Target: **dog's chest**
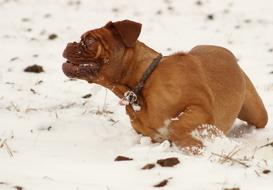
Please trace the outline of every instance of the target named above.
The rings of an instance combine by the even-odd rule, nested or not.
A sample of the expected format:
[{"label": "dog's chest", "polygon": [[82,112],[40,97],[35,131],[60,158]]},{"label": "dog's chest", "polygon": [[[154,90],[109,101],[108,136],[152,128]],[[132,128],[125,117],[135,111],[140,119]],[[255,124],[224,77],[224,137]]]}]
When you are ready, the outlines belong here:
[{"label": "dog's chest", "polygon": [[167,129],[167,126],[172,122],[168,122],[168,124],[165,123],[168,121],[173,121],[171,120],[174,116],[175,115],[171,113],[161,112],[157,111],[159,110],[148,110],[144,108],[143,108],[139,111],[134,111],[134,110],[131,106],[127,106],[126,109],[128,115],[129,115],[132,126],[137,132],[142,134],[146,136],[150,136],[152,139],[156,139],[158,136],[162,136],[162,128]]}]

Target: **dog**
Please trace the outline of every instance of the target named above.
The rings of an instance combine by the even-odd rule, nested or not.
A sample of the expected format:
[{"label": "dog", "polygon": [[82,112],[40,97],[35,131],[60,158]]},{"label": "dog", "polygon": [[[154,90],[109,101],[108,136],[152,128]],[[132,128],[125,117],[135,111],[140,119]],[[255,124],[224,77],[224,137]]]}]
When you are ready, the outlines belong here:
[{"label": "dog", "polygon": [[169,140],[180,147],[203,147],[202,142],[193,137],[192,133],[204,124],[214,125],[226,135],[229,131],[236,118],[240,119],[257,128],[265,128],[268,118],[267,113],[262,101],[249,78],[238,65],[235,56],[228,50],[222,47],[207,45],[198,45],[186,53],[181,52],[167,56],[163,56],[159,53],[138,40],[142,25],[136,22],[128,20],[109,22],[103,27],[85,32],[81,37],[80,42],[68,43],[62,55],[68,60],[62,65],[63,71],[68,77],[82,79],[90,83],[95,83],[107,88],[112,91],[121,99],[121,103],[126,105],[126,111],[130,118],[132,126],[138,133],[151,137],[152,141],[159,142]]}]

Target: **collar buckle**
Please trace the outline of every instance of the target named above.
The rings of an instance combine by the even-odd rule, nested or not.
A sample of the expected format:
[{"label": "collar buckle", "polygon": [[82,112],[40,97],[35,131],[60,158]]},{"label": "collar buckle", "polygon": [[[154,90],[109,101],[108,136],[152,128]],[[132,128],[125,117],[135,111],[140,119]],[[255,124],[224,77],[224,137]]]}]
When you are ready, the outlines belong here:
[{"label": "collar buckle", "polygon": [[137,101],[137,94],[133,91],[126,91],[124,94],[124,100],[130,104],[132,105],[133,104]]}]

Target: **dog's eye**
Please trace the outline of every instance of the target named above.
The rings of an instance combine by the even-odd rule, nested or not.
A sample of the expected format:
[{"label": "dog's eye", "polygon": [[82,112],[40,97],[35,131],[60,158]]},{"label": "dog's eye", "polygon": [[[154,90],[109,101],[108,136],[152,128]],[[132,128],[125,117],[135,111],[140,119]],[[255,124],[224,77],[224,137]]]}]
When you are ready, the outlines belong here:
[{"label": "dog's eye", "polygon": [[88,39],[84,39],[86,40],[83,39],[80,41],[80,45],[84,47],[86,47],[92,45],[96,40],[92,38]]},{"label": "dog's eye", "polygon": [[91,38],[90,39],[86,39],[85,41],[85,45],[88,46],[94,43],[95,41],[95,39]]}]

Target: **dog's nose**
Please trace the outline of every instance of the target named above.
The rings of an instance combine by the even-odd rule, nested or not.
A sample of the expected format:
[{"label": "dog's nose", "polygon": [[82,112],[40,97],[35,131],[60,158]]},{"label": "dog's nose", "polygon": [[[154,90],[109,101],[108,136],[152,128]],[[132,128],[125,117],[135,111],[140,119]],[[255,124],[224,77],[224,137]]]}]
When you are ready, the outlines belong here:
[{"label": "dog's nose", "polygon": [[79,43],[75,42],[71,42],[70,44],[69,42],[63,52],[63,56],[64,58],[68,58],[75,54],[75,53],[80,51],[79,47]]},{"label": "dog's nose", "polygon": [[78,45],[78,43],[76,42],[71,42],[67,44],[67,47],[71,47],[74,46],[74,47]]}]

